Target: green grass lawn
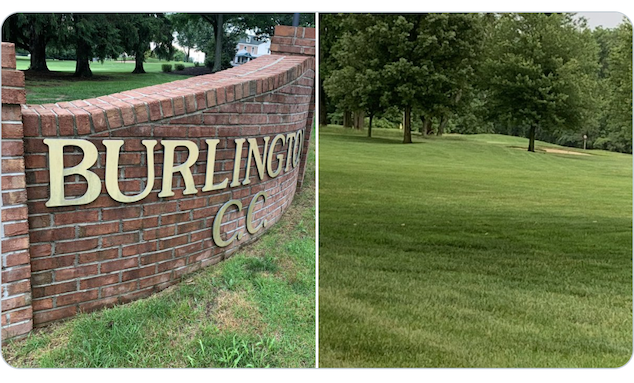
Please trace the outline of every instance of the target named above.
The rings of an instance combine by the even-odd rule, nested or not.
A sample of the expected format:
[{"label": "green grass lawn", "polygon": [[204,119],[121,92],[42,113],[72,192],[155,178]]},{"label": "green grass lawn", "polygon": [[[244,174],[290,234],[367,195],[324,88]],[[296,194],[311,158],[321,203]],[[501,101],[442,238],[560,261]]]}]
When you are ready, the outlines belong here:
[{"label": "green grass lawn", "polygon": [[375,129],[373,138],[365,137],[366,132],[330,126],[319,130],[319,366],[326,367],[616,367],[626,364],[632,353],[632,155],[589,150],[590,156],[544,152],[544,148],[574,150],[537,142],[538,153],[526,152],[527,139],[497,135],[414,137],[414,144],[403,146],[401,131]]},{"label": "green grass lawn", "polygon": [[310,156],[304,186],[283,218],[255,243],[245,248],[230,259],[191,275],[178,284],[152,297],[90,314],[82,314],[68,321],[37,330],[25,339],[10,342],[2,348],[5,362],[15,367],[154,367],[315,367],[315,316],[316,312],[315,289],[315,161],[313,144]]},{"label": "green grass lawn", "polygon": [[[146,74],[132,74],[134,67],[134,61],[123,62],[119,61],[90,62],[93,77],[88,79],[78,79],[71,76],[75,70],[75,61],[47,60],[50,74],[37,74],[26,72],[27,104],[41,104],[92,98],[124,91],[183,79],[190,76],[178,75],[163,73],[160,67],[164,64],[177,64],[177,62],[169,62],[150,59],[144,65]],[[26,70],[29,66],[29,59],[25,57],[16,57],[16,67],[20,70]],[[194,65],[191,63],[179,63],[189,67]]]}]

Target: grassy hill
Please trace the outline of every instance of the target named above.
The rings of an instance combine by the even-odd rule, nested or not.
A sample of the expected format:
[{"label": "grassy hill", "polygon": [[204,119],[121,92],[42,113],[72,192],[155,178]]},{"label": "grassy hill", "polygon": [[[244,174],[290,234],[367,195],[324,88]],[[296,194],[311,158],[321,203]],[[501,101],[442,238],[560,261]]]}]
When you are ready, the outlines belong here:
[{"label": "grassy hill", "polygon": [[578,154],[564,152],[578,150],[537,142],[538,153],[526,152],[527,139],[497,135],[450,136],[414,139],[413,145],[402,145],[400,131],[377,130],[371,140],[362,132],[336,127],[319,128],[319,358],[321,367],[619,367],[628,361],[632,352],[632,156],[601,151],[590,151]]}]

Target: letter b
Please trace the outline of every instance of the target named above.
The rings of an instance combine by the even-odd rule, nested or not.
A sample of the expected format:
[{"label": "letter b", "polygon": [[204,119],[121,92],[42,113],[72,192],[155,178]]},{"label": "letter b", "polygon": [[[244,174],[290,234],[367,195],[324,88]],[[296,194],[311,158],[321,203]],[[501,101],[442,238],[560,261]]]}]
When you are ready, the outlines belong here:
[{"label": "letter b", "polygon": [[[79,139],[44,139],[43,141],[49,148],[50,199],[46,202],[45,206],[52,207],[79,205],[87,204],[93,201],[100,195],[101,189],[101,182],[98,176],[93,172],[88,169],[96,163],[98,156],[98,151],[94,144],[88,141]],[[87,182],[87,191],[83,196],[76,198],[66,199],[64,193],[64,177],[75,174],[83,176]],[[84,156],[78,165],[68,168],[64,168],[63,157],[63,151],[65,146],[76,146],[82,149]]]}]

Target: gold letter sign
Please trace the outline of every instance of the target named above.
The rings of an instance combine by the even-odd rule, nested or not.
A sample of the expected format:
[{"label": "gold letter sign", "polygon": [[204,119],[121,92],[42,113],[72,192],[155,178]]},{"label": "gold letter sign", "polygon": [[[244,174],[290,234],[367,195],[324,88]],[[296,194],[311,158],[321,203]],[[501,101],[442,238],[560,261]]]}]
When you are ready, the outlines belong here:
[{"label": "gold letter sign", "polygon": [[[235,152],[231,184],[227,176],[218,184],[214,183],[216,152],[220,139],[205,139],[208,150],[203,192],[219,190],[251,184],[251,163],[254,162],[258,180],[271,179],[298,166],[304,139],[302,129],[286,135],[278,134],[273,137],[263,137],[261,151],[256,138],[239,138],[234,140]],[[44,139],[43,141],[49,148],[50,198],[46,203],[46,207],[56,207],[88,204],[96,200],[101,193],[102,184],[98,175],[89,169],[97,163],[99,155],[96,145],[86,139]],[[187,140],[161,140],[164,150],[162,176],[162,187],[158,195],[159,199],[176,195],[172,189],[174,175],[180,172],[185,187],[182,195],[198,194],[192,170],[198,159],[200,152],[196,142]],[[105,138],[102,142],[105,147],[105,183],[107,195],[119,203],[133,203],[145,198],[153,191],[155,176],[154,152],[158,140],[141,140],[146,149],[147,180],[142,191],[134,195],[125,195],[119,187],[119,156],[125,141]],[[83,196],[65,198],[65,176],[79,175],[86,179],[87,189]],[[220,226],[223,214],[231,205],[237,205],[239,212],[242,208],[241,201],[232,200],[220,209],[219,216],[214,222],[214,237],[221,246],[226,246],[236,239],[240,240],[240,235],[234,236],[225,241],[220,238]],[[263,191],[255,195],[248,209],[247,226],[249,233],[254,234],[267,224],[265,219],[255,228],[252,221],[256,202],[260,196],[265,200],[268,196]],[[81,149],[83,156],[77,165],[64,169],[64,148],[73,146]],[[175,166],[176,148],[185,148],[178,157],[185,160],[181,163]],[[245,160],[243,150],[245,142],[249,142]],[[228,170],[221,161],[219,169]],[[241,183],[240,174],[244,169],[244,176]],[[274,151],[279,146],[278,152]]]}]

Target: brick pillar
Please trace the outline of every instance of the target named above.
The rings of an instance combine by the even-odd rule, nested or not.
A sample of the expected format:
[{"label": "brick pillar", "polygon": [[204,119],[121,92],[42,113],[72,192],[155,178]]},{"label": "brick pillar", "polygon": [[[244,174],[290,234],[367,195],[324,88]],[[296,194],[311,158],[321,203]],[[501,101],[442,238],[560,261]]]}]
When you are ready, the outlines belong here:
[{"label": "brick pillar", "polygon": [[13,44],[2,42],[1,47],[1,68],[2,99],[1,122],[2,133],[1,138],[1,200],[0,204],[1,220],[0,228],[1,240],[0,244],[1,262],[1,291],[0,298],[2,340],[26,334],[33,328],[31,297],[31,272],[29,248],[29,231],[25,171],[21,104],[26,104],[24,72],[16,70],[15,48]]},{"label": "brick pillar", "polygon": [[300,189],[303,184],[308,153],[309,144],[313,128],[315,101],[315,84],[314,59],[316,55],[316,39],[315,28],[310,28],[286,26],[281,26],[277,25],[275,29],[274,35],[271,39],[271,54],[286,55],[296,55],[313,57],[312,88],[310,107],[305,130],[305,137],[301,160],[299,167],[298,181],[297,185]]}]

